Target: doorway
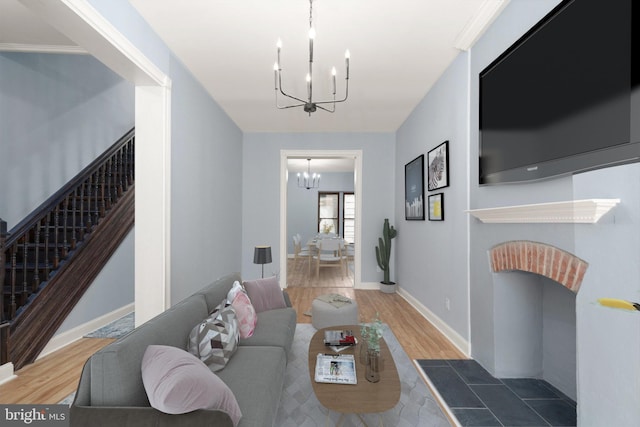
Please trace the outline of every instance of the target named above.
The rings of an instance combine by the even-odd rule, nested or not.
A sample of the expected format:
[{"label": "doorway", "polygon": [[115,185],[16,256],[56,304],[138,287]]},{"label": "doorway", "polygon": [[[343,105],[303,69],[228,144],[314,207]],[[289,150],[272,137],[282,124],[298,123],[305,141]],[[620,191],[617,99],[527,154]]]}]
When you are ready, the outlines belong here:
[{"label": "doorway", "polygon": [[[362,202],[360,196],[362,192],[362,150],[281,150],[280,261],[280,271],[285,273],[282,282],[289,286],[333,287],[358,287],[361,279],[361,266],[360,259]],[[344,279],[338,269],[321,269],[320,275],[316,271],[316,267],[309,258],[295,260],[293,235],[299,235],[303,247],[321,232],[320,203],[336,199],[336,218],[331,232],[342,239],[347,228],[347,239],[353,241],[349,248]],[[312,172],[320,173],[321,177],[319,188],[299,188],[297,182],[297,174],[308,171],[310,162]],[[321,197],[329,193],[336,196],[331,198]]]}]

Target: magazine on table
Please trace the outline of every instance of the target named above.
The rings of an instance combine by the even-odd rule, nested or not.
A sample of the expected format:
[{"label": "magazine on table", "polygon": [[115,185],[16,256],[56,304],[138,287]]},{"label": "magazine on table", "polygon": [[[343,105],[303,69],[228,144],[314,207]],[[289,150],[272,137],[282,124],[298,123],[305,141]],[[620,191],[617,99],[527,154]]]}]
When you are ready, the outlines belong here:
[{"label": "magazine on table", "polygon": [[352,384],[357,384],[356,365],[354,356],[349,354],[327,354],[319,353],[317,357],[315,372],[315,381],[323,383]]},{"label": "magazine on table", "polygon": [[[338,353],[343,351],[344,350],[348,349],[352,349],[355,347],[352,345],[346,345],[342,346],[327,346],[327,348],[331,349],[333,352]],[[357,341],[358,343],[357,337],[355,341],[357,345]]]}]

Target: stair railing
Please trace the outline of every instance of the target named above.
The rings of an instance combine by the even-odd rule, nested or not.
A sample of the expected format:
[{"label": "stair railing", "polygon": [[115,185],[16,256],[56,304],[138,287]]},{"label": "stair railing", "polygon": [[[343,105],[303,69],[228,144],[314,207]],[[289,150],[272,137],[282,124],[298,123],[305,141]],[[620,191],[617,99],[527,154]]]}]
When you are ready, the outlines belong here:
[{"label": "stair railing", "polygon": [[19,315],[21,310],[46,283],[55,272],[82,243],[86,234],[91,232],[110,209],[134,182],[134,129],[132,129],[52,196],[39,207],[7,233],[4,222],[5,236],[0,242],[0,282],[3,286],[3,294],[0,300],[0,325],[13,320]]}]

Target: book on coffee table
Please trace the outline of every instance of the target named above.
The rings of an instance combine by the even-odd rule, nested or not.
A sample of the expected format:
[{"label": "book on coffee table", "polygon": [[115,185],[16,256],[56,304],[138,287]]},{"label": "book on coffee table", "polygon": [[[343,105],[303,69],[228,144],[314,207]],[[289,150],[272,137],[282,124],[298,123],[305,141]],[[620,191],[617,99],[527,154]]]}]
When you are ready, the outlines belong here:
[{"label": "book on coffee table", "polygon": [[324,341],[325,345],[330,346],[352,346],[356,344],[356,340],[353,334],[353,330],[326,330],[324,333]]},{"label": "book on coffee table", "polygon": [[319,353],[317,356],[315,372],[315,381],[322,383],[353,384],[357,384],[356,365],[354,356],[349,354],[327,354]]}]

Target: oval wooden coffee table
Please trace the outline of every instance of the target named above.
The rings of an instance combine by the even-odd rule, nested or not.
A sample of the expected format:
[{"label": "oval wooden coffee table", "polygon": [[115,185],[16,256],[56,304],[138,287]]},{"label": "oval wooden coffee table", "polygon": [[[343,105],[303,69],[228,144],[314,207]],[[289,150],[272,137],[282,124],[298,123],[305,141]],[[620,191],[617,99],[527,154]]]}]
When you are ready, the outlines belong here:
[{"label": "oval wooden coffee table", "polygon": [[338,421],[338,425],[344,414],[352,413],[358,415],[362,422],[366,425],[360,414],[369,413],[380,413],[392,409],[399,402],[401,387],[398,373],[390,351],[384,339],[380,339],[381,356],[383,360],[383,368],[380,374],[380,382],[370,383],[366,378],[366,366],[360,362],[358,353],[360,344],[348,349],[343,350],[338,354],[354,354],[356,362],[357,385],[341,384],[319,383],[315,381],[315,372],[316,360],[318,353],[333,354],[329,347],[324,345],[324,330],[352,330],[359,343],[362,342],[359,325],[345,325],[330,327],[318,330],[311,339],[309,347],[308,358],[309,373],[314,393],[321,404],[328,409],[342,414]]}]

